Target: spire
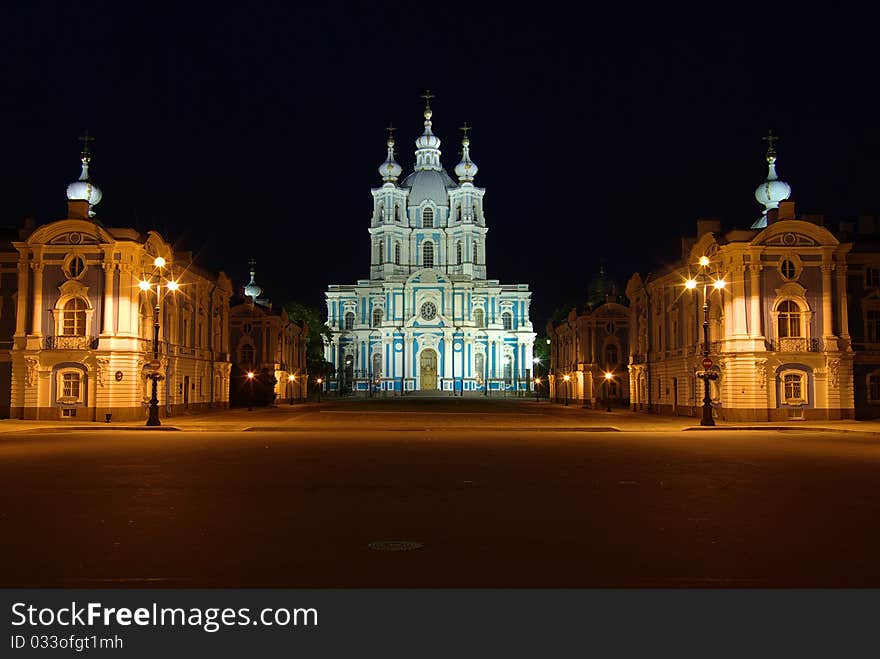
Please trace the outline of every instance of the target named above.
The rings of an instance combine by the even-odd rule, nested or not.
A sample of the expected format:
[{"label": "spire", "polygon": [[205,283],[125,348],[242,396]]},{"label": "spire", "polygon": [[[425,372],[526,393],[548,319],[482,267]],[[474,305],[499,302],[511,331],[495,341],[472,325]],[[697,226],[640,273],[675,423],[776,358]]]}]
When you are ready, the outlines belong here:
[{"label": "spire", "polygon": [[469,146],[470,142],[467,134],[471,127],[466,123],[459,129],[463,132],[462,145],[462,159],[456,167],[455,172],[459,179],[460,183],[472,182],[478,170],[477,165],[470,159],[469,150]]},{"label": "spire", "polygon": [[379,168],[380,175],[385,183],[395,183],[402,172],[402,167],[395,161],[394,154],[394,142],[393,131],[397,129],[390,123],[386,129],[388,133],[387,145],[388,151],[386,159]]},{"label": "spire", "polygon": [[89,168],[91,160],[91,152],[89,143],[95,140],[86,130],[84,134],[78,138],[82,145],[80,157],[82,167],[80,176],[78,180],[70,184],[67,188],[67,197],[69,201],[86,201],[89,203],[88,212],[89,217],[93,218],[95,214],[93,207],[101,201],[102,195],[100,188],[93,184],[90,178]]},{"label": "spire", "polygon": [[774,143],[779,140],[778,136],[773,135],[772,130],[768,130],[768,135],[761,139],[769,143],[765,157],[768,165],[767,179],[755,190],[755,199],[764,206],[764,213],[757,221],[752,224],[751,228],[756,229],[765,228],[768,223],[767,214],[770,210],[779,208],[779,202],[789,198],[791,194],[791,188],[786,182],[779,180],[776,170],[776,164],[777,156]]},{"label": "spire", "polygon": [[250,271],[250,282],[245,286],[244,291],[245,295],[251,298],[252,305],[257,299],[262,293],[262,289],[255,283],[255,268],[256,262],[253,258],[249,261]]},{"label": "spire", "polygon": [[435,136],[432,131],[432,110],[430,106],[430,100],[435,97],[428,89],[421,97],[425,99],[424,122],[424,132],[416,141],[416,163],[415,170],[439,170],[442,168],[440,162],[440,139]]}]

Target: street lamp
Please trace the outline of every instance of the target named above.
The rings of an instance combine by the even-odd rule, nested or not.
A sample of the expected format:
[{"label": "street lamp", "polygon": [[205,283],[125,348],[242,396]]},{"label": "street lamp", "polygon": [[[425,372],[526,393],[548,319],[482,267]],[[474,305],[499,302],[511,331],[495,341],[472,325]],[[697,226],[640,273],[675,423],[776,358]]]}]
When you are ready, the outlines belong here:
[{"label": "street lamp", "polygon": [[541,378],[539,377],[535,377],[533,381],[535,386],[536,402],[537,404],[539,401],[539,388],[541,384]]},{"label": "street lamp", "polygon": [[321,403],[321,395],[323,379],[319,377],[319,378],[316,379],[317,386],[318,384],[317,391],[317,402]]},{"label": "street lamp", "polygon": [[[712,361],[710,357],[709,330],[709,288],[710,278],[706,271],[711,261],[707,256],[701,256],[699,260],[700,270],[696,277],[688,279],[685,283],[686,289],[694,291],[701,282],[703,289],[703,351],[702,372],[697,376],[704,380],[704,394],[700,426],[714,426],[715,424],[712,414],[710,384],[710,380],[716,380],[719,374],[710,370],[712,366]],[[719,292],[725,288],[727,282],[722,278],[718,278],[712,281],[712,286]]]},{"label": "street lamp", "polygon": [[605,396],[606,400],[606,411],[611,412],[610,398],[608,389],[613,378],[613,373],[606,371],[604,374]]},{"label": "street lamp", "polygon": [[247,378],[249,390],[248,399],[248,411],[252,411],[253,407],[253,383],[255,375],[254,371],[248,371],[246,376]]},{"label": "street lamp", "polygon": [[564,382],[566,383],[564,389],[564,403],[567,407],[568,403],[569,391],[568,391],[570,380],[570,375],[565,374],[563,378]]},{"label": "street lamp", "polygon": [[164,275],[163,269],[166,265],[166,260],[158,255],[153,261],[154,269],[149,278],[142,279],[139,283],[140,290],[144,292],[152,291],[155,284],[156,301],[154,306],[153,321],[153,361],[150,366],[152,371],[150,377],[152,381],[150,402],[148,418],[146,424],[148,426],[160,426],[158,403],[158,381],[160,377],[159,370],[160,366],[159,357],[159,332],[161,296],[161,291],[163,284],[168,291],[174,292],[180,288],[178,282]]},{"label": "street lamp", "polygon": [[296,379],[294,374],[290,374],[288,377],[288,381],[289,405],[293,405],[293,383]]}]

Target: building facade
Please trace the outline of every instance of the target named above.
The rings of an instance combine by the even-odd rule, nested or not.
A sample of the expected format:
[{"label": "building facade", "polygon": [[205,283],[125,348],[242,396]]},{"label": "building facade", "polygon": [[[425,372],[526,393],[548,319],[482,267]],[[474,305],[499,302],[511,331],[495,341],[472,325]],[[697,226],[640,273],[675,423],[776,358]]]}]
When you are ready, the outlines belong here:
[{"label": "building facade", "polygon": [[244,296],[230,308],[230,331],[235,377],[231,378],[230,387],[246,386],[242,379],[249,372],[272,373],[276,380],[275,388],[276,402],[290,402],[306,400],[308,393],[308,375],[306,353],[306,343],[309,328],[292,320],[284,309],[274,309],[270,301],[260,297],[263,291],[255,282],[255,263],[251,261],[250,282],[243,288]]},{"label": "building facade", "polygon": [[[632,409],[698,417],[703,403],[705,374],[711,375],[710,394],[714,417],[732,421],[772,421],[798,419],[845,419],[854,417],[853,347],[848,313],[847,274],[852,243],[840,240],[822,225],[822,217],[796,215],[790,187],[778,179],[775,168],[776,156],[771,144],[767,154],[768,179],[757,188],[756,197],[765,207],[765,214],[748,229],[735,229],[723,234],[718,220],[697,221],[697,238],[683,239],[681,259],[654,275],[633,275],[626,288],[632,314],[630,340],[630,398]],[[707,320],[708,343],[703,329]]]},{"label": "building facade", "polygon": [[378,169],[384,184],[372,190],[373,208],[370,224],[371,258],[369,277],[352,285],[330,285],[326,295],[328,325],[333,334],[326,346],[325,359],[335,365],[337,376],[328,383],[331,390],[394,394],[417,391],[471,392],[524,391],[531,387],[534,334],[529,316],[530,294],[527,284],[505,284],[487,278],[487,225],[483,202],[485,190],[474,185],[477,167],[470,157],[467,133],[462,142],[462,161],[455,167],[456,183],[441,165],[440,139],[432,133],[432,111],[429,105],[424,112],[424,132],[416,142],[414,171],[401,181],[402,168],[395,160],[393,139],[389,136],[387,159]]},{"label": "building facade", "polygon": [[[73,419],[87,421],[104,420],[109,413],[114,421],[146,419],[153,373],[158,373],[160,414],[166,415],[228,405],[229,350],[228,319],[231,284],[225,274],[214,275],[199,268],[188,253],[178,253],[154,231],[145,235],[128,228],[107,228],[95,217],[94,206],[101,200],[100,190],[89,180],[89,153],[83,152],[83,172],[79,180],[68,187],[68,217],[42,226],[11,242],[14,251],[3,254],[4,282],[14,258],[16,270],[15,319],[9,356],[11,364],[11,417],[27,419]],[[161,292],[159,307],[159,360],[154,359],[154,318],[157,290]],[[166,262],[159,273],[155,264],[159,256]],[[174,292],[161,283],[173,281]],[[4,312],[10,302],[4,294]]]}]

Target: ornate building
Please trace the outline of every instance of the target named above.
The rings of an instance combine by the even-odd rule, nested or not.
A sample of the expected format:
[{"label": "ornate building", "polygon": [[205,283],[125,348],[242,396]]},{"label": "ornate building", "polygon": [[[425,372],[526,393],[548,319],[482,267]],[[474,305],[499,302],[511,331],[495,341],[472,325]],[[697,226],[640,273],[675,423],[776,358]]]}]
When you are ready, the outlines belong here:
[{"label": "ornate building", "polygon": [[[11,414],[14,418],[100,420],[111,413],[113,420],[146,419],[152,373],[158,373],[160,410],[165,414],[228,405],[228,304],[232,291],[227,276],[208,273],[193,263],[189,253],[178,253],[154,231],[144,235],[131,228],[107,228],[96,218],[94,208],[101,200],[101,192],[89,178],[90,156],[87,149],[82,154],[82,176],[68,187],[68,217],[37,228],[11,243],[15,251],[4,254],[3,278],[7,278],[7,255],[13,254],[17,272],[14,333],[10,355],[12,365]],[[158,363],[154,363],[153,329],[157,287],[140,283],[151,277],[161,278],[160,330]],[[164,259],[164,266],[157,273],[156,258]],[[9,303],[4,295],[4,312]]]},{"label": "ornate building", "polygon": [[[789,186],[778,179],[775,169],[776,155],[771,142],[767,157],[768,179],[757,188],[756,197],[766,207],[765,215],[750,228],[721,232],[720,222],[709,220],[698,221],[697,237],[683,240],[681,260],[650,276],[633,275],[626,288],[632,312],[630,343],[630,396],[632,408],[698,417],[703,396],[704,372],[712,376],[710,399],[716,418],[735,421],[852,418],[854,414],[853,359],[847,299],[847,273],[852,243],[839,241],[816,216],[797,217]],[[707,311],[709,329],[708,359],[704,357],[703,322]]]},{"label": "ornate building", "polygon": [[290,319],[285,309],[274,309],[270,301],[260,297],[264,291],[255,283],[255,262],[251,260],[250,281],[245,287],[243,299],[237,301],[230,309],[230,332],[235,376],[231,378],[230,387],[242,386],[242,379],[249,372],[271,372],[276,379],[275,392],[277,402],[290,402],[307,398],[308,376],[306,357],[306,343],[308,328]]},{"label": "ornate building", "polygon": [[487,278],[487,228],[483,202],[485,190],[473,185],[478,168],[471,158],[466,126],[462,145],[462,159],[455,168],[456,183],[441,165],[440,139],[432,132],[432,111],[428,103],[424,113],[424,132],[416,141],[415,170],[400,182],[402,168],[395,160],[393,136],[389,135],[387,157],[378,170],[384,185],[372,190],[373,210],[370,223],[371,259],[369,278],[352,285],[330,285],[326,295],[328,322],[333,337],[326,347],[326,359],[336,366],[336,379],[328,384],[330,389],[378,392],[433,391],[461,392],[526,390],[530,388],[534,335],[529,317],[530,294],[527,284],[506,285]]}]

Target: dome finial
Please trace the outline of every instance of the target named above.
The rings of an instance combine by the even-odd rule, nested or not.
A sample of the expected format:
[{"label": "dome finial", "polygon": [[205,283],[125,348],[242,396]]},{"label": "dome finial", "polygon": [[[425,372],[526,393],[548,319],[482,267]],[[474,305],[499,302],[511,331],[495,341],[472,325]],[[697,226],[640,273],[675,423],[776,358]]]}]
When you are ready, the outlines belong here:
[{"label": "dome finial", "polygon": [[394,154],[394,140],[393,133],[396,129],[390,122],[386,130],[388,133],[387,146],[388,150],[386,160],[379,168],[379,173],[385,183],[392,183],[396,182],[402,172],[402,167],[395,161]]},{"label": "dome finial", "polygon": [[440,139],[435,136],[432,131],[432,110],[430,106],[430,100],[436,96],[429,90],[420,96],[426,100],[424,115],[424,132],[416,141],[416,170],[438,170],[442,168],[440,161]]},{"label": "dome finial", "polygon": [[463,133],[462,144],[462,159],[456,167],[455,172],[461,183],[472,182],[478,170],[477,164],[470,159],[469,148],[470,141],[467,133],[472,129],[466,122],[460,129]]},{"label": "dome finial", "polygon": [[255,283],[255,269],[256,261],[252,257],[249,262],[250,282],[245,286],[244,291],[245,295],[251,298],[252,305],[257,299],[263,290]]},{"label": "dome finial", "polygon": [[91,154],[90,143],[95,139],[86,131],[77,139],[82,143],[81,154],[81,158],[82,167],[80,176],[78,180],[70,184],[67,188],[67,196],[68,200],[84,200],[89,202],[88,217],[94,217],[95,213],[93,207],[101,201],[102,197],[102,193],[100,189],[91,182],[89,168],[91,160]]},{"label": "dome finial", "polygon": [[430,89],[426,89],[425,93],[420,96],[425,99],[425,106],[424,115],[426,120],[430,121],[432,115],[432,111],[430,105],[430,100],[436,96],[431,93]]},{"label": "dome finial", "polygon": [[767,178],[755,191],[756,200],[765,207],[763,215],[750,226],[754,229],[766,228],[768,224],[768,211],[779,208],[779,203],[789,198],[791,194],[791,189],[789,185],[777,177],[776,166],[777,154],[773,143],[779,140],[778,136],[773,135],[772,130],[768,130],[768,134],[762,140],[768,142],[768,148],[765,156],[768,166]]}]

